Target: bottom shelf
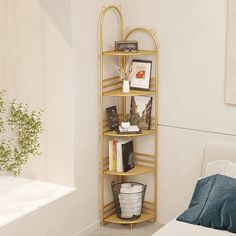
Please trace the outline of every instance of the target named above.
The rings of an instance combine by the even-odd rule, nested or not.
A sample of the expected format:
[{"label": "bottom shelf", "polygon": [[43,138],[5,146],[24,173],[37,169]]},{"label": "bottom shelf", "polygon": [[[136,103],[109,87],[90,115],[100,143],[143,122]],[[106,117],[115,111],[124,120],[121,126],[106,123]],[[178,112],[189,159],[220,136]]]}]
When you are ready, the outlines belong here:
[{"label": "bottom shelf", "polygon": [[147,221],[152,220],[154,219],[154,215],[149,214],[145,213],[142,213],[141,217],[135,220],[125,220],[118,218],[116,214],[114,214],[111,216],[105,219],[105,222],[120,224],[134,224],[143,222]]}]

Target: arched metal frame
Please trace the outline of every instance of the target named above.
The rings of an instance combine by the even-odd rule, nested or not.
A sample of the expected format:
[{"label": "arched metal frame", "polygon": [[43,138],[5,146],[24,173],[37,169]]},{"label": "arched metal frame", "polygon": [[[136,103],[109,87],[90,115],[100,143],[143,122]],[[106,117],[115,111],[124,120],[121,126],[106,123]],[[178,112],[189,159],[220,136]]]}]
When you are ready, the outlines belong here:
[{"label": "arched metal frame", "polygon": [[119,19],[119,27],[120,25],[119,34],[120,40],[123,40],[124,26],[123,16],[122,15],[120,6],[114,6],[112,5],[107,7],[103,7],[102,10],[100,18],[100,162],[101,168],[100,166],[101,172],[100,176],[101,186],[101,207],[100,212],[101,216],[101,224],[103,227],[104,223],[104,173],[104,147],[103,126],[103,111],[104,107],[103,90],[103,39],[103,35],[104,31],[103,29],[104,19],[106,15],[109,11],[114,11],[117,15]]},{"label": "arched metal frame", "polygon": [[[157,165],[158,153],[157,142],[158,116],[157,118],[158,110],[158,47],[159,47],[157,39],[154,30],[149,30],[145,28],[139,27],[129,30],[124,37],[124,22],[120,6],[114,6],[112,5],[107,7],[103,7],[100,18],[100,152],[101,176],[100,174],[101,182],[101,225],[103,226],[105,222],[104,219],[104,159],[104,144],[103,127],[104,113],[103,84],[103,57],[104,53],[103,48],[103,36],[104,30],[103,30],[105,15],[110,11],[114,11],[119,19],[119,40],[128,40],[130,36],[136,33],[143,33],[150,37],[153,41],[155,45],[155,97],[156,95],[155,102],[155,119],[154,117],[155,123],[155,152],[154,185],[154,221],[157,222]],[[123,115],[126,111],[126,99],[125,95],[122,99],[122,109]],[[126,56],[119,56],[119,61],[124,65],[126,60]],[[132,230],[132,223],[131,228]]]}]

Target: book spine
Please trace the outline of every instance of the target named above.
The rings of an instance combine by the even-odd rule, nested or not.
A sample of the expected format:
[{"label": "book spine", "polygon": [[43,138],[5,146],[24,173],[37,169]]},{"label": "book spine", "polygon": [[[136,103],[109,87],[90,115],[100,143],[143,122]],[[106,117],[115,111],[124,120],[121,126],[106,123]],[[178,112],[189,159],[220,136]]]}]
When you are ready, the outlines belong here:
[{"label": "book spine", "polygon": [[113,169],[113,140],[110,140],[109,143],[109,170],[112,171]]},{"label": "book spine", "polygon": [[122,146],[121,142],[118,142],[117,145],[117,172],[123,172],[123,165],[122,150]]},{"label": "book spine", "polygon": [[113,170],[115,170],[116,172],[117,168],[117,141],[115,140],[113,140]]},{"label": "book spine", "polygon": [[134,141],[130,140],[128,142],[121,145],[121,151],[123,166],[123,170],[124,172],[128,171],[133,168],[135,167],[134,160],[133,146],[133,142]]}]

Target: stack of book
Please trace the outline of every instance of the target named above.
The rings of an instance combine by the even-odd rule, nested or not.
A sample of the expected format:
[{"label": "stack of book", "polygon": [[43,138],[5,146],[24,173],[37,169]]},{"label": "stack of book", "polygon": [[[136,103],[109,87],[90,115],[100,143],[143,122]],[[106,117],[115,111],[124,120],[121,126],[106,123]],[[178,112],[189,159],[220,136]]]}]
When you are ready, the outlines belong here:
[{"label": "stack of book", "polygon": [[132,139],[126,139],[114,139],[109,141],[109,171],[125,172],[135,167],[134,160],[133,143]]},{"label": "stack of book", "polygon": [[137,125],[132,125],[134,126],[130,126],[126,128],[122,128],[120,125],[119,128],[118,133],[123,134],[138,134],[142,133],[142,132]]}]

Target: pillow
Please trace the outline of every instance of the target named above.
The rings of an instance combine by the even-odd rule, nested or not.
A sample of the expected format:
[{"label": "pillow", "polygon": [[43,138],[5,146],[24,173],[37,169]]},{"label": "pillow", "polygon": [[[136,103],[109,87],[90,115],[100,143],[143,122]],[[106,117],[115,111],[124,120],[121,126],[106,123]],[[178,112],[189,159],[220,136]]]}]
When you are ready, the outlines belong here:
[{"label": "pillow", "polygon": [[229,163],[231,163],[231,161],[227,160],[216,160],[218,161],[213,161],[208,163],[206,167],[206,170],[205,177],[208,176],[209,176],[217,174],[225,175],[226,174],[226,170],[228,167]]},{"label": "pillow", "polygon": [[236,163],[234,163],[228,160],[216,160],[218,161],[214,161],[210,162],[207,164],[205,176],[209,176],[217,174],[225,175],[236,179]]},{"label": "pillow", "polygon": [[236,179],[236,163],[234,163],[230,161],[228,164],[227,169],[226,167],[225,175],[227,175],[228,176]]},{"label": "pillow", "polygon": [[179,221],[199,225],[216,229],[227,230],[231,232],[236,233],[236,179],[230,178],[230,177],[217,174],[217,175],[210,176],[202,179],[197,182],[189,208],[182,214],[176,219]]}]

